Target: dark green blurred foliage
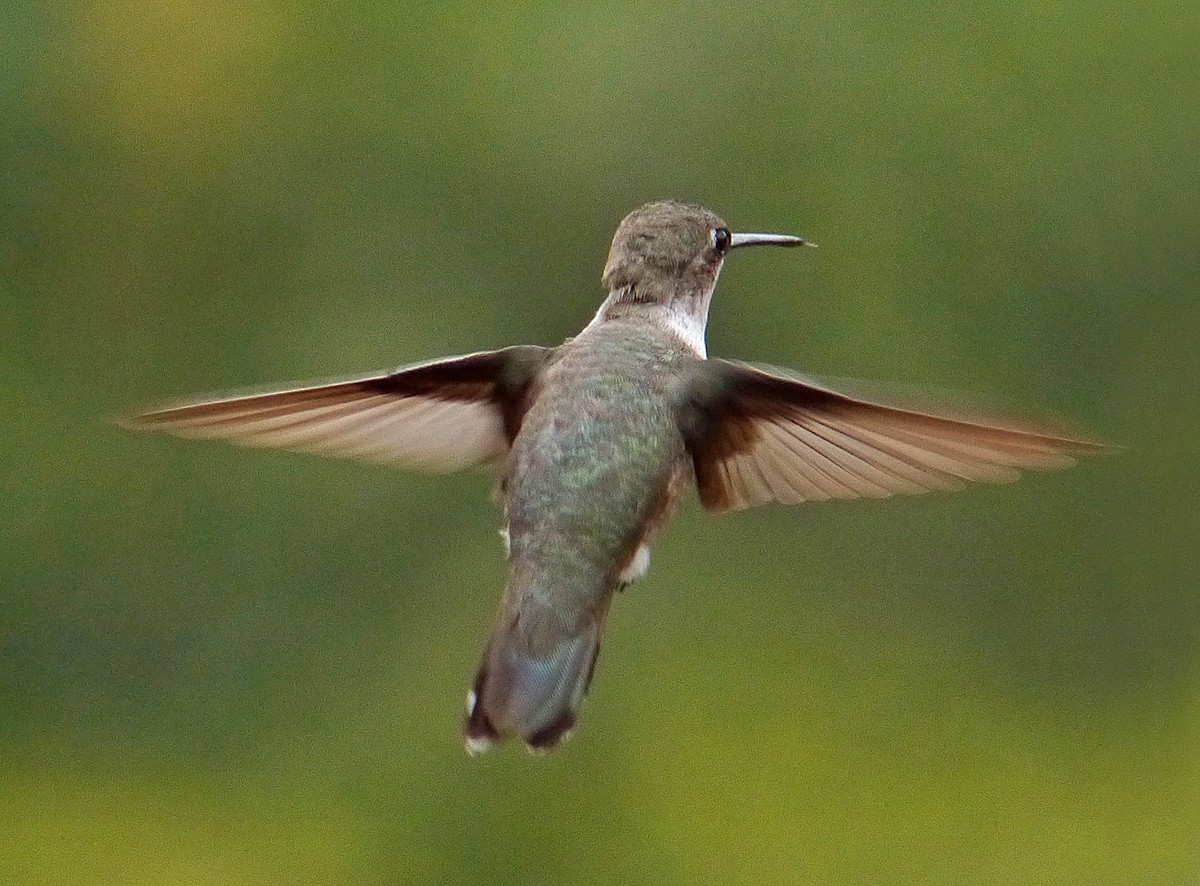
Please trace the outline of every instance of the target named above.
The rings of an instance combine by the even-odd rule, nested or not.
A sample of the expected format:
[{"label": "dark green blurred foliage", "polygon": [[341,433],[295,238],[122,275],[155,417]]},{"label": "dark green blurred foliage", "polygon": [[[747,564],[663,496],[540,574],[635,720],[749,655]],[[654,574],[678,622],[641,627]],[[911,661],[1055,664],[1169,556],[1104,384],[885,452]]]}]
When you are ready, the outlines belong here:
[{"label": "dark green blurred foliage", "polygon": [[[446,882],[1183,883],[1200,871],[1200,679],[1196,598],[1200,231],[1200,19],[1188,3],[780,4],[776,3],[399,5],[111,0],[7,6],[0,31],[0,407],[7,444],[0,454],[0,793],[0,881],[19,883],[409,883]],[[1060,413],[1129,450],[1066,472],[951,496],[780,509],[714,519],[689,509],[657,549],[650,578],[619,599],[579,735],[556,757],[534,761],[516,748],[468,761],[457,741],[460,704],[501,584],[501,554],[485,476],[413,477],[366,466],[124,433],[105,418],[150,401],[253,384],[321,377],[520,342],[555,343],[582,326],[600,301],[599,275],[611,230],[629,208],[664,194],[707,203],[738,227],[804,233],[819,252],[739,254],[727,267],[711,319],[710,350],[821,372],[957,389]]]}]

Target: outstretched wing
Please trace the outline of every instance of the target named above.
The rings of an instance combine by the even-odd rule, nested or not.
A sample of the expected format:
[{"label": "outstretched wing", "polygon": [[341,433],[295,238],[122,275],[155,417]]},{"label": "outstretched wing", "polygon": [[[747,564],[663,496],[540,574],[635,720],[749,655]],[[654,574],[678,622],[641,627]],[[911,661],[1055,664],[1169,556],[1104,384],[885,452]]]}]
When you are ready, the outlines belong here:
[{"label": "outstretched wing", "polygon": [[836,498],[877,497],[958,488],[968,481],[1003,483],[1016,478],[1023,469],[1056,469],[1073,464],[1072,456],[1105,450],[1103,445],[1002,419],[980,419],[888,405],[841,394],[811,380],[781,370],[717,360],[698,362],[680,422],[694,463],[696,481],[702,503],[711,510],[740,509],[768,502],[795,503]]},{"label": "outstretched wing", "polygon": [[450,471],[503,457],[526,411],[530,386],[550,353],[549,349],[527,346],[446,359],[404,367],[388,373],[334,383],[192,402],[149,411],[123,420],[122,425],[138,429],[162,430],[185,437],[226,439],[248,446],[273,447],[388,463],[434,471]]}]

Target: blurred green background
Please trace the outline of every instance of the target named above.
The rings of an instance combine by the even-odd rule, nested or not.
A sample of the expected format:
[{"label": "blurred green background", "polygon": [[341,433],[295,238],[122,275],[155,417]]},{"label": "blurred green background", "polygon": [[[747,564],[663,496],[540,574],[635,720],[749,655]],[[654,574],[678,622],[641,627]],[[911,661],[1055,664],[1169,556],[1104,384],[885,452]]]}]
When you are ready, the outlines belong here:
[{"label": "blurred green background", "polygon": [[[5,4],[0,39],[0,416],[7,441],[0,455],[0,882],[21,884],[668,883],[1185,883],[1200,877],[1200,607],[1197,601],[1200,280],[1200,18],[1190,3],[673,3],[445,5],[107,0]],[[444,477],[122,432],[105,419],[148,402],[223,389],[349,373],[521,342],[554,344],[584,325],[602,297],[598,278],[613,227],[636,204],[667,195],[712,205],[737,228],[798,232],[822,244],[819,252],[741,254],[727,267],[711,317],[710,351],[818,372],[969,391],[1059,414],[1129,450],[1064,472],[966,493],[707,516],[692,504],[657,548],[651,576],[617,601],[580,734],[548,760],[510,748],[470,761],[458,743],[461,706],[501,586],[502,554],[484,472]]]}]

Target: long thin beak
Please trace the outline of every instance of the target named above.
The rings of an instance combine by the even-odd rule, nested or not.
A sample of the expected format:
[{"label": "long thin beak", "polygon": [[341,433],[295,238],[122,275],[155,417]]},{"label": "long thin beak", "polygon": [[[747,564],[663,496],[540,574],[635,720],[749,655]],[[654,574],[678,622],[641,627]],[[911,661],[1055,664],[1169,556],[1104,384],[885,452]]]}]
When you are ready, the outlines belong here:
[{"label": "long thin beak", "polygon": [[758,233],[733,233],[730,242],[730,249],[735,248],[760,245],[767,245],[788,247],[803,246],[816,247],[816,244],[799,237],[789,235]]}]

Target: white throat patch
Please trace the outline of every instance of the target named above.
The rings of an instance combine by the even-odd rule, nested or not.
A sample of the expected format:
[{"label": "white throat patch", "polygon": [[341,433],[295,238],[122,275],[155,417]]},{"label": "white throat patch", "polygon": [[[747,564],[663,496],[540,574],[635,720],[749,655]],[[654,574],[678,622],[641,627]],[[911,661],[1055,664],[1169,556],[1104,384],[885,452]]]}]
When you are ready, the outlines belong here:
[{"label": "white throat patch", "polygon": [[[705,335],[709,307],[715,288],[715,278],[712,287],[703,293],[696,293],[692,299],[678,299],[668,304],[645,305],[653,318],[658,321],[698,358],[707,359]],[[606,299],[583,331],[596,327],[607,320],[610,308],[619,303],[620,293],[612,292]]]},{"label": "white throat patch", "polygon": [[665,309],[665,317],[667,328],[683,341],[685,345],[699,357],[703,359],[707,358],[705,335],[706,323],[705,318],[699,317],[693,312],[684,309],[682,305],[675,304]]}]

